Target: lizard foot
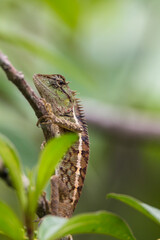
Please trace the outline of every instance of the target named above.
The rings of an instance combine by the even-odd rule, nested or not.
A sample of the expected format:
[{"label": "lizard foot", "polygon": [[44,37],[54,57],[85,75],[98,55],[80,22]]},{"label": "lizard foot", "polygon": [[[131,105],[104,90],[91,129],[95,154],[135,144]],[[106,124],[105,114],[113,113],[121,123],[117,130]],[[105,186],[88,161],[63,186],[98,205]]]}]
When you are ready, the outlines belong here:
[{"label": "lizard foot", "polygon": [[52,119],[50,115],[49,114],[47,115],[41,116],[38,120],[36,125],[37,125],[38,128],[40,124],[52,124]]}]

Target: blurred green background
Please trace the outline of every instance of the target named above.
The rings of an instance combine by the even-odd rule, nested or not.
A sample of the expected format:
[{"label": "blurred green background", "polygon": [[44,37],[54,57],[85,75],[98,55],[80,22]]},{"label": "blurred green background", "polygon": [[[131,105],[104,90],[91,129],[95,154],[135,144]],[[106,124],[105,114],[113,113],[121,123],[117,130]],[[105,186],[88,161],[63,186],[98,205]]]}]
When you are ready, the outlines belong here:
[{"label": "blurred green background", "polygon": [[[127,108],[135,110],[148,115],[160,115],[160,1],[156,0],[149,1],[145,0],[30,0],[0,0],[0,48],[18,70],[23,72],[27,81],[34,88],[31,76],[35,73],[44,73],[48,74],[59,73],[65,76],[70,82],[70,86],[73,90],[77,90],[85,108],[87,117],[91,114],[90,119],[102,114],[109,108],[118,109]],[[91,153],[88,171],[83,192],[75,213],[80,213],[105,209],[117,213],[127,221],[138,240],[154,240],[160,237],[159,227],[136,211],[113,200],[106,200],[106,193],[113,192],[128,194],[160,209],[160,137],[155,140],[144,138],[140,140],[135,137],[123,137],[123,133],[116,134],[88,121],[89,129]],[[23,167],[25,171],[35,165],[38,157],[40,145],[43,140],[42,131],[36,127],[36,118],[32,109],[21,94],[12,83],[7,80],[5,74],[0,69],[0,132],[8,136],[12,142],[16,145],[23,163]],[[0,180],[0,199],[6,200],[18,212],[18,205],[15,194]],[[74,236],[75,240],[86,240],[111,239],[113,238],[95,235]]]}]

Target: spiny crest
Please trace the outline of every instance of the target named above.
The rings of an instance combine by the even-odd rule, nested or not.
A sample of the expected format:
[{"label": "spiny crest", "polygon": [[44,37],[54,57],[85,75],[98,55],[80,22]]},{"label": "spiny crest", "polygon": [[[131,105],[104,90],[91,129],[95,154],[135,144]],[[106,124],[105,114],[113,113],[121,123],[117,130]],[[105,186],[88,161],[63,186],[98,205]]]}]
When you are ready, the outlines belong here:
[{"label": "spiny crest", "polygon": [[77,91],[73,91],[72,89],[71,93],[72,91],[72,93],[74,97],[77,93]]},{"label": "spiny crest", "polygon": [[82,122],[84,129],[84,130],[88,136],[88,128],[87,123],[85,117],[84,111],[82,106],[80,102],[80,99],[76,98],[76,102],[77,110],[79,114],[80,120]]}]

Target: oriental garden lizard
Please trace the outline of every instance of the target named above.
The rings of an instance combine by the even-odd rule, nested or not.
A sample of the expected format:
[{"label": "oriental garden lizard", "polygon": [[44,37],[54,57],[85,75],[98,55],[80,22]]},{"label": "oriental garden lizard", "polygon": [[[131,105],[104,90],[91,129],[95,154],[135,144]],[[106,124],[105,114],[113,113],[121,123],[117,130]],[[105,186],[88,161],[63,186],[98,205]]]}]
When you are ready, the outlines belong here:
[{"label": "oriental garden lizard", "polygon": [[[34,83],[45,105],[48,114],[39,119],[39,123],[50,124],[53,130],[56,138],[57,137],[67,132],[77,132],[79,139],[74,145],[72,145],[59,164],[54,174],[51,178],[51,194],[50,209],[50,213],[58,216],[70,218],[73,213],[80,196],[84,182],[89,156],[89,140],[86,122],[81,105],[80,106],[79,100],[75,97],[76,93],[69,88],[68,83],[62,75],[58,74],[49,75],[39,74],[35,74],[33,77]],[[63,239],[69,239],[68,237]]]}]

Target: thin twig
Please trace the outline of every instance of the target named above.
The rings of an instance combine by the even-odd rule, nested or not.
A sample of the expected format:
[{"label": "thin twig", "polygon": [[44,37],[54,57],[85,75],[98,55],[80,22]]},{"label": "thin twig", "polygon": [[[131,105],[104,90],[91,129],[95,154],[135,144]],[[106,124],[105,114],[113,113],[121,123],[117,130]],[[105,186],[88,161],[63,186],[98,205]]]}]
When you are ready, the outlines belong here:
[{"label": "thin twig", "polygon": [[[40,100],[42,99],[38,97],[33,90],[24,79],[24,75],[20,72],[14,68],[14,67],[10,62],[6,56],[1,52],[0,53],[0,67],[3,69],[7,76],[8,80],[10,80],[20,91],[29,103],[33,109],[38,119],[42,116],[46,114],[47,114],[43,101]],[[54,132],[53,132],[51,127],[48,125],[43,124],[42,128],[46,141],[54,136]]]}]

